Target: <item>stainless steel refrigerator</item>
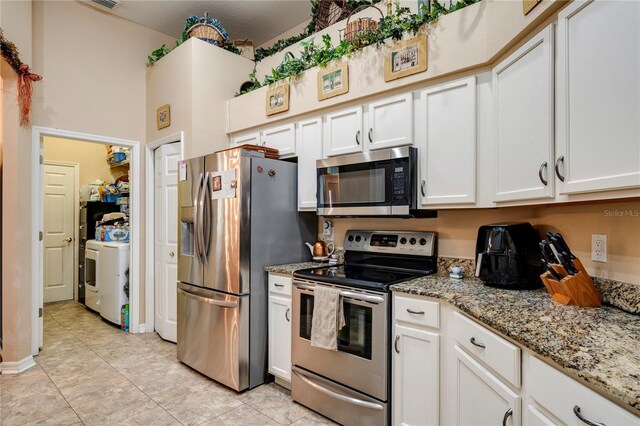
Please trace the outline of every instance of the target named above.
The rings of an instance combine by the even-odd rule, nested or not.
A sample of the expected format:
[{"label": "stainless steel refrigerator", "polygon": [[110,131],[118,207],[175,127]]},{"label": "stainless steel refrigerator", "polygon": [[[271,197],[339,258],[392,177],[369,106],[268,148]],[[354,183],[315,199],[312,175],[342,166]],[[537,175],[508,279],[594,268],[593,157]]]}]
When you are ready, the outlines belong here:
[{"label": "stainless steel refrigerator", "polygon": [[222,384],[239,391],[263,384],[267,375],[267,279],[264,266],[308,260],[309,252],[302,242],[315,240],[317,224],[315,214],[297,212],[297,164],[267,159],[261,153],[235,148],[179,163],[178,283],[177,308],[177,354],[179,360]]}]

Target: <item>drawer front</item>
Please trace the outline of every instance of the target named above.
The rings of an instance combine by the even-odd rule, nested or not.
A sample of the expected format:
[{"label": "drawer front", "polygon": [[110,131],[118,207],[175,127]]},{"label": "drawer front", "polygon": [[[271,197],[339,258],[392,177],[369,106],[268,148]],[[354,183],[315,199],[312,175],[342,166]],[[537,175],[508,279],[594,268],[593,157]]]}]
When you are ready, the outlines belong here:
[{"label": "drawer front", "polygon": [[268,279],[269,293],[276,294],[280,294],[284,295],[291,296],[292,292],[292,278],[293,277],[270,273]]},{"label": "drawer front", "polygon": [[519,387],[521,383],[521,353],[520,348],[510,343],[484,327],[454,311],[453,320],[453,334],[458,343],[477,359],[493,370],[504,379],[513,385]]},{"label": "drawer front", "polygon": [[530,357],[530,376],[529,392],[532,399],[547,410],[561,421],[569,425],[583,425],[588,423],[581,421],[580,416],[597,424],[616,425],[623,425],[640,424],[640,419],[616,404],[599,395],[595,392],[540,360],[534,357]]},{"label": "drawer front", "polygon": [[439,329],[440,325],[440,305],[439,303],[423,299],[417,298],[394,295],[394,319],[397,321]]}]

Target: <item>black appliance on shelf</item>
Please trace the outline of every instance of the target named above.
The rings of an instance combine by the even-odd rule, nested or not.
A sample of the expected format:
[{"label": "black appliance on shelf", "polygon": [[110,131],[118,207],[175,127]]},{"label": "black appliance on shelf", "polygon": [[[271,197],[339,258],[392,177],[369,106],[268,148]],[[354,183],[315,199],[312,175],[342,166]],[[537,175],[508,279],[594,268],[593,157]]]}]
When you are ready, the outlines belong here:
[{"label": "black appliance on shelf", "polygon": [[84,269],[85,263],[85,248],[87,240],[91,239],[95,239],[95,230],[96,222],[101,220],[104,214],[120,211],[120,207],[114,202],[89,201],[80,203],[79,239],[78,268],[78,302],[85,304],[85,289],[84,285],[85,279]]},{"label": "black appliance on shelf", "polygon": [[508,223],[488,225],[484,225],[479,228],[476,246],[476,276],[489,286],[513,289],[532,289],[542,286],[539,276],[543,271],[540,255],[539,242],[541,241],[538,231],[529,223]]}]

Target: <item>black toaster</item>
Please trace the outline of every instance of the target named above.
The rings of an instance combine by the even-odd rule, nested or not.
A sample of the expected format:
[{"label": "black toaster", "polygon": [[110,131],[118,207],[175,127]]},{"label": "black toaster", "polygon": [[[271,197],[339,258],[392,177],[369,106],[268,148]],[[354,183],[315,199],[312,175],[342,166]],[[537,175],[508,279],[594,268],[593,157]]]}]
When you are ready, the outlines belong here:
[{"label": "black toaster", "polygon": [[529,223],[508,223],[488,225],[484,225],[479,228],[476,245],[476,276],[482,280],[486,285],[497,287],[515,289],[530,289],[540,287],[542,283],[539,277],[543,270],[539,246],[540,238],[538,231]]}]

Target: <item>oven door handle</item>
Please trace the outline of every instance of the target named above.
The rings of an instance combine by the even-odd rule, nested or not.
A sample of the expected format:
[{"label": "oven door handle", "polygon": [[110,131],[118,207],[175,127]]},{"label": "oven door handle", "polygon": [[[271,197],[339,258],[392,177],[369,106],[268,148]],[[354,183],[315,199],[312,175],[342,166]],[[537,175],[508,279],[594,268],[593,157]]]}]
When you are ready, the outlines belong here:
[{"label": "oven door handle", "polygon": [[297,376],[304,382],[316,390],[326,395],[331,397],[351,404],[370,409],[378,410],[382,410],[385,408],[380,404],[378,404],[362,400],[338,393],[334,391],[328,389],[324,387],[317,383],[315,383],[302,373],[296,370],[293,370],[293,373]]},{"label": "oven door handle", "polygon": [[[384,298],[380,296],[368,295],[355,292],[347,291],[340,291],[340,296],[345,297],[351,298],[355,300],[376,303],[384,303]],[[314,285],[304,284],[298,283],[294,283],[295,286],[300,289],[313,291],[315,287]]]}]

